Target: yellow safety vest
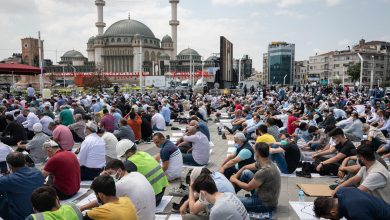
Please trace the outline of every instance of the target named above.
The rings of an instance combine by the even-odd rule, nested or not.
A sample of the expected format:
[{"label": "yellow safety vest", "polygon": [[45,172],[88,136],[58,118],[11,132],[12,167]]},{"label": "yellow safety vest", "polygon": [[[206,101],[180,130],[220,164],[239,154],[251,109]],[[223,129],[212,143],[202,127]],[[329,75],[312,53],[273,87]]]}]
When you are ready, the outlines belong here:
[{"label": "yellow safety vest", "polygon": [[34,214],[32,214],[33,219],[36,220],[82,220],[83,218],[82,214],[77,207],[73,204],[69,203],[70,204],[65,204],[61,206],[58,210],[54,211],[48,211],[40,213]]},{"label": "yellow safety vest", "polygon": [[164,172],[158,162],[149,154],[145,152],[139,151],[138,150],[135,154],[128,158],[128,160],[135,164],[137,167],[137,172],[138,172],[145,176],[146,178],[152,186],[156,195],[162,192],[164,188],[168,186],[169,185],[168,180]]}]

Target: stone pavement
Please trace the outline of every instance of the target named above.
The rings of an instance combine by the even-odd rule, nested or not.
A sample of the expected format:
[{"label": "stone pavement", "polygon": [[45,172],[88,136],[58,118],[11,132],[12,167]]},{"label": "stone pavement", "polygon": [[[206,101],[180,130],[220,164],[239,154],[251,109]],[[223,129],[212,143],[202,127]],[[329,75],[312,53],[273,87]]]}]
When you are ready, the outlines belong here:
[{"label": "stone pavement", "polygon": [[[294,211],[289,204],[289,201],[298,201],[298,189],[296,185],[302,183],[317,183],[328,184],[333,183],[335,179],[330,177],[312,178],[310,179],[298,177],[282,177],[282,185],[278,208],[273,214],[273,219],[299,219]],[[211,140],[215,146],[211,147],[212,151],[209,164],[206,166],[212,171],[217,171],[220,165],[226,157],[228,147],[233,147],[228,145],[228,140],[224,140],[218,135],[217,131],[217,127],[216,123],[209,121],[208,124],[211,136]],[[153,155],[157,154],[159,152],[159,148],[155,147],[153,143],[149,144],[140,144],[139,149],[147,152]],[[174,197],[163,212],[169,215],[172,206],[172,202],[178,203],[181,199],[177,197]],[[172,139],[172,133],[178,133],[183,132],[178,130],[171,130],[171,127],[168,127],[167,131],[161,132],[165,135],[169,135]],[[171,188],[176,187],[180,184],[180,181],[177,181],[170,184],[170,185],[167,189],[165,194],[168,195]],[[184,178],[188,171],[188,168],[184,168],[182,178],[184,182]],[[305,196],[305,201],[314,201],[315,198]],[[186,126],[184,125],[180,125],[176,123],[173,123],[173,126],[181,128]],[[244,195],[245,191],[241,190],[240,195]]]}]

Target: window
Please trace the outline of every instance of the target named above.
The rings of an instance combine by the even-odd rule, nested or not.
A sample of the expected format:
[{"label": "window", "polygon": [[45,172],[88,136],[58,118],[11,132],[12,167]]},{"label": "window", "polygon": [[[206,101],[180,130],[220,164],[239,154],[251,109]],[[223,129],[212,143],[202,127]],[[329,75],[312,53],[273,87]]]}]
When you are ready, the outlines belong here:
[{"label": "window", "polygon": [[128,38],[124,38],[124,42],[128,43],[126,42],[128,42]]},{"label": "window", "polygon": [[111,38],[111,42],[115,42],[115,39],[113,38]]},{"label": "window", "polygon": [[121,42],[121,38],[117,38],[117,42]]}]

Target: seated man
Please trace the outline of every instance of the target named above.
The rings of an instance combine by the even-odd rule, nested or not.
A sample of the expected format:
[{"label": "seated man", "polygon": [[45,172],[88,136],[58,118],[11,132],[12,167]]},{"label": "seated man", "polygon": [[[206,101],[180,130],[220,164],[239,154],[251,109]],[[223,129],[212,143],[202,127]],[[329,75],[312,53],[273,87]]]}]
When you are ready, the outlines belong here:
[{"label": "seated man", "polygon": [[235,117],[231,122],[232,128],[231,130],[229,127],[225,126],[225,128],[230,134],[234,134],[237,130],[243,130],[243,128],[242,124],[246,121],[245,117],[242,117],[242,110],[238,109],[234,111]]},{"label": "seated man", "polygon": [[[156,205],[154,192],[152,187],[148,181],[143,175],[138,172],[134,171],[130,173],[127,172],[124,165],[122,161],[116,159],[107,163],[106,170],[100,175],[109,175],[114,178],[115,183],[116,187],[116,196],[121,197],[126,196],[131,199],[137,211],[137,215],[139,219],[154,220],[155,217]],[[81,206],[80,209],[82,211],[94,208],[99,206],[98,201],[93,201],[88,204]]]},{"label": "seated man", "polygon": [[75,121],[75,123],[69,125],[68,127],[70,130],[73,136],[73,140],[76,142],[82,142],[85,138],[85,132],[84,134],[85,127],[85,123],[83,119],[81,114],[76,114],[74,115]]},{"label": "seated man", "polygon": [[31,193],[37,188],[43,185],[44,181],[44,178],[41,173],[37,169],[33,168],[29,168],[24,165],[26,165],[25,156],[20,152],[14,152],[7,155],[6,160],[9,167],[11,171],[11,174],[4,176],[0,176],[0,218],[6,219],[24,220],[33,211],[32,206],[30,200]]},{"label": "seated man", "polygon": [[353,143],[344,136],[343,130],[339,128],[336,128],[329,132],[329,136],[333,138],[336,144],[334,148],[331,148],[330,152],[338,152],[335,156],[329,158],[325,157],[318,156],[313,163],[311,168],[311,172],[318,172],[322,175],[332,175],[336,176],[338,172],[338,169],[342,162],[344,158],[351,156],[356,155],[356,149]]},{"label": "seated man", "polygon": [[352,115],[352,123],[348,124],[343,130],[344,133],[347,138],[352,141],[360,141],[363,137],[362,123],[357,112],[353,112]]},{"label": "seated man", "polygon": [[14,150],[12,148],[5,144],[1,142],[0,143],[0,175],[3,175],[8,173],[8,169],[7,165],[6,160],[7,155],[13,152]]},{"label": "seated man", "polygon": [[313,139],[312,135],[310,135],[308,131],[309,127],[307,123],[303,122],[301,122],[298,127],[295,131],[295,132],[292,136],[296,138],[296,141],[300,140],[298,139],[302,139],[306,142],[308,142],[312,140]]},{"label": "seated man", "polygon": [[268,129],[267,125],[263,124],[261,125],[260,125],[256,131],[256,132],[258,136],[256,140],[257,143],[261,142],[269,144],[272,144],[276,142],[275,138],[272,135],[268,134]]},{"label": "seated man", "polygon": [[158,112],[154,109],[152,111],[151,109],[152,116],[151,121],[152,129],[155,131],[165,131],[166,129],[166,125],[164,117]]},{"label": "seated man", "polygon": [[328,197],[321,197],[317,198],[314,202],[314,210],[316,217],[320,218],[331,219],[340,219],[342,218],[358,220],[386,220],[390,219],[390,205],[384,201],[367,193],[355,188],[343,187],[338,190],[334,198]]},{"label": "seated man", "polygon": [[155,158],[159,163],[161,159],[162,164],[162,168],[164,171],[169,181],[180,178],[183,168],[183,158],[181,152],[174,143],[173,144],[170,140],[166,140],[166,139],[162,133],[158,132],[153,134],[152,138],[153,142],[156,146],[156,147],[160,148],[160,153],[155,156]]},{"label": "seated man", "polygon": [[218,192],[216,185],[212,178],[208,175],[200,175],[192,184],[190,190],[198,193],[200,203],[205,204],[209,204],[213,205],[210,211],[209,220],[218,220],[222,219],[231,220],[250,220],[249,216],[244,206],[234,193],[228,192]]},{"label": "seated man", "polygon": [[33,161],[36,164],[45,162],[47,158],[47,154],[46,153],[42,147],[44,143],[50,139],[47,135],[42,132],[42,124],[38,123],[37,123],[33,125],[33,130],[35,134],[33,138],[25,144],[19,142],[17,146],[18,146],[18,148],[24,149],[29,151],[29,156]]},{"label": "seated man", "polygon": [[[274,210],[277,206],[281,187],[281,178],[279,170],[273,162],[269,158],[269,146],[265,143],[260,142],[255,144],[255,157],[256,163],[247,165],[242,168],[235,174],[231,176],[230,181],[235,185],[237,190],[243,189],[247,191],[252,191],[256,189],[256,193],[252,193],[251,197],[240,197],[241,201],[249,212],[265,212]],[[251,172],[255,170],[255,173]]]},{"label": "seated man", "polygon": [[84,141],[81,144],[80,150],[78,154],[78,158],[80,166],[80,173],[82,181],[87,180],[92,180],[99,175],[102,171],[106,163],[105,152],[105,142],[102,138],[97,135],[97,126],[94,122],[90,121],[86,125],[85,133],[86,137]]},{"label": "seated man", "polygon": [[87,212],[84,218],[85,220],[100,219],[130,220],[138,220],[136,209],[132,202],[127,196],[123,197],[116,197],[116,188],[114,180],[111,176],[102,175],[95,178],[91,185],[91,188],[94,192],[98,200],[102,205],[91,210]]},{"label": "seated man", "polygon": [[[227,192],[230,193],[235,194],[234,188],[230,181],[222,174],[218,172],[212,172],[206,168],[197,167],[193,169],[189,177],[187,184],[189,184],[189,191],[187,191],[188,195],[180,195],[185,197],[181,200],[184,201],[179,210],[182,216],[183,216],[183,220],[200,219],[208,219],[209,213],[205,211],[208,209],[208,205],[203,203],[202,202],[197,194],[192,190],[191,186],[194,182],[199,176],[204,176],[206,175],[211,177],[214,182],[216,186],[218,191],[223,193]],[[171,193],[172,195],[175,193]]]},{"label": "seated man", "polygon": [[194,116],[192,116],[190,121],[189,126],[198,126],[200,131],[206,136],[209,141],[211,140],[210,135],[209,129],[207,125],[204,121],[201,121],[198,117]]},{"label": "seated man", "polygon": [[61,149],[68,151],[71,151],[74,145],[74,142],[72,133],[68,127],[57,123],[58,122],[53,122],[49,124],[49,129],[52,131],[53,137],[51,138],[61,146]]},{"label": "seated man", "polygon": [[234,135],[234,139],[236,151],[232,154],[229,154],[228,156],[222,164],[219,170],[220,173],[222,173],[229,179],[231,175],[232,175],[242,168],[244,166],[249,164],[253,164],[255,162],[254,158],[254,154],[252,146],[249,144],[244,134],[240,132],[238,132]]},{"label": "seated man", "polygon": [[379,150],[377,149],[387,144],[387,140],[383,133],[377,128],[368,124],[363,124],[363,132],[367,134],[367,140],[371,141],[375,150]]},{"label": "seated man", "polygon": [[[183,157],[183,163],[188,165],[195,166],[202,166],[207,164],[209,160],[210,154],[206,152],[210,152],[210,144],[206,136],[201,132],[197,126],[190,126],[187,131],[183,137],[183,142],[178,145],[179,148],[182,153]],[[188,146],[188,143],[192,144],[190,149],[184,148],[184,146]]]},{"label": "seated man", "polygon": [[357,149],[357,154],[358,160],[361,166],[362,166],[357,174],[353,177],[340,184],[335,190],[335,192],[342,187],[348,186],[359,185],[358,188],[360,190],[368,193],[381,199],[390,204],[390,175],[386,167],[378,161],[375,157],[375,152],[371,145],[365,144],[361,144]]},{"label": "seated man", "polygon": [[127,121],[125,118],[121,118],[119,122],[119,129],[114,131],[113,135],[114,134],[117,138],[119,142],[120,140],[124,139],[127,139],[133,141],[131,142],[135,142],[135,136],[134,132],[130,126],[129,126]]},{"label": "seated man", "polygon": [[282,142],[279,144],[272,144],[270,150],[270,157],[272,161],[274,161],[277,165],[280,171],[285,174],[290,174],[294,172],[298,166],[301,157],[301,153],[299,148],[295,142],[295,139],[290,137],[287,133],[286,136],[281,136]]},{"label": "seated man", "polygon": [[326,146],[329,141],[329,138],[325,131],[325,129],[319,129],[318,127],[314,126],[310,126],[308,130],[309,134],[314,137],[313,138],[303,146],[303,150],[310,150],[315,151],[321,149]]},{"label": "seated man", "polygon": [[41,171],[44,177],[51,175],[53,180],[50,184],[55,188],[58,196],[60,200],[65,200],[70,198],[78,192],[80,188],[80,166],[76,156],[73,152],[65,151],[61,149],[59,145],[55,142],[51,140],[52,141],[45,142],[43,146],[45,149],[49,159],[45,166]]},{"label": "seated man", "polygon": [[31,196],[31,200],[35,214],[30,215],[24,220],[34,220],[39,219],[43,220],[47,219],[66,220],[83,220],[83,216],[79,209],[72,203],[69,203],[61,205],[55,189],[49,186],[43,186],[38,188],[33,192]]},{"label": "seated man", "polygon": [[99,137],[100,137],[104,140],[105,144],[105,153],[106,163],[117,158],[116,151],[116,146],[118,142],[118,140],[115,136],[115,135],[102,129],[98,129],[97,133]]},{"label": "seated man", "polygon": [[131,140],[125,139],[118,142],[117,147],[117,156],[121,158],[125,159],[125,167],[128,172],[136,171],[144,175],[152,186],[153,187],[156,199],[156,207],[160,204],[166,188],[169,184],[167,178],[159,164],[151,155],[145,152],[137,150],[137,146]]},{"label": "seated man", "polygon": [[18,142],[27,140],[27,134],[25,129],[22,124],[16,121],[14,121],[14,116],[12,115],[6,115],[7,126],[6,127],[3,131],[1,135],[1,141],[5,144],[11,146],[16,146]]},{"label": "seated man", "polygon": [[251,117],[253,117],[253,123],[249,125],[243,130],[244,134],[246,134],[247,139],[251,139],[251,136],[262,123],[263,122],[259,119],[261,119],[259,114],[255,114]]}]

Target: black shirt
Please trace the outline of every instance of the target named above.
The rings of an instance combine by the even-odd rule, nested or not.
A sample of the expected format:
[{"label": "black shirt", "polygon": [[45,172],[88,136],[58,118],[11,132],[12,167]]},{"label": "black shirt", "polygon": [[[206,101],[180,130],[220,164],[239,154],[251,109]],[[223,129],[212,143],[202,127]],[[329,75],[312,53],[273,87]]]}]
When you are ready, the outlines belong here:
[{"label": "black shirt", "polygon": [[290,144],[280,146],[284,151],[285,149],[285,161],[286,159],[288,173],[293,173],[296,169],[298,166],[301,156],[299,148],[296,143],[288,143]]},{"label": "black shirt", "polygon": [[2,134],[2,137],[4,137],[8,134],[14,139],[18,141],[25,140],[27,140],[27,136],[26,131],[22,124],[16,121],[11,121],[4,130]]},{"label": "black shirt", "polygon": [[[349,140],[347,140],[343,145],[339,145],[339,144],[335,146],[338,152],[343,154],[347,157],[356,155],[356,148],[353,143]],[[341,163],[344,158],[339,161]]]},{"label": "black shirt", "polygon": [[7,123],[4,115],[0,115],[0,132],[3,132],[7,125]]}]

